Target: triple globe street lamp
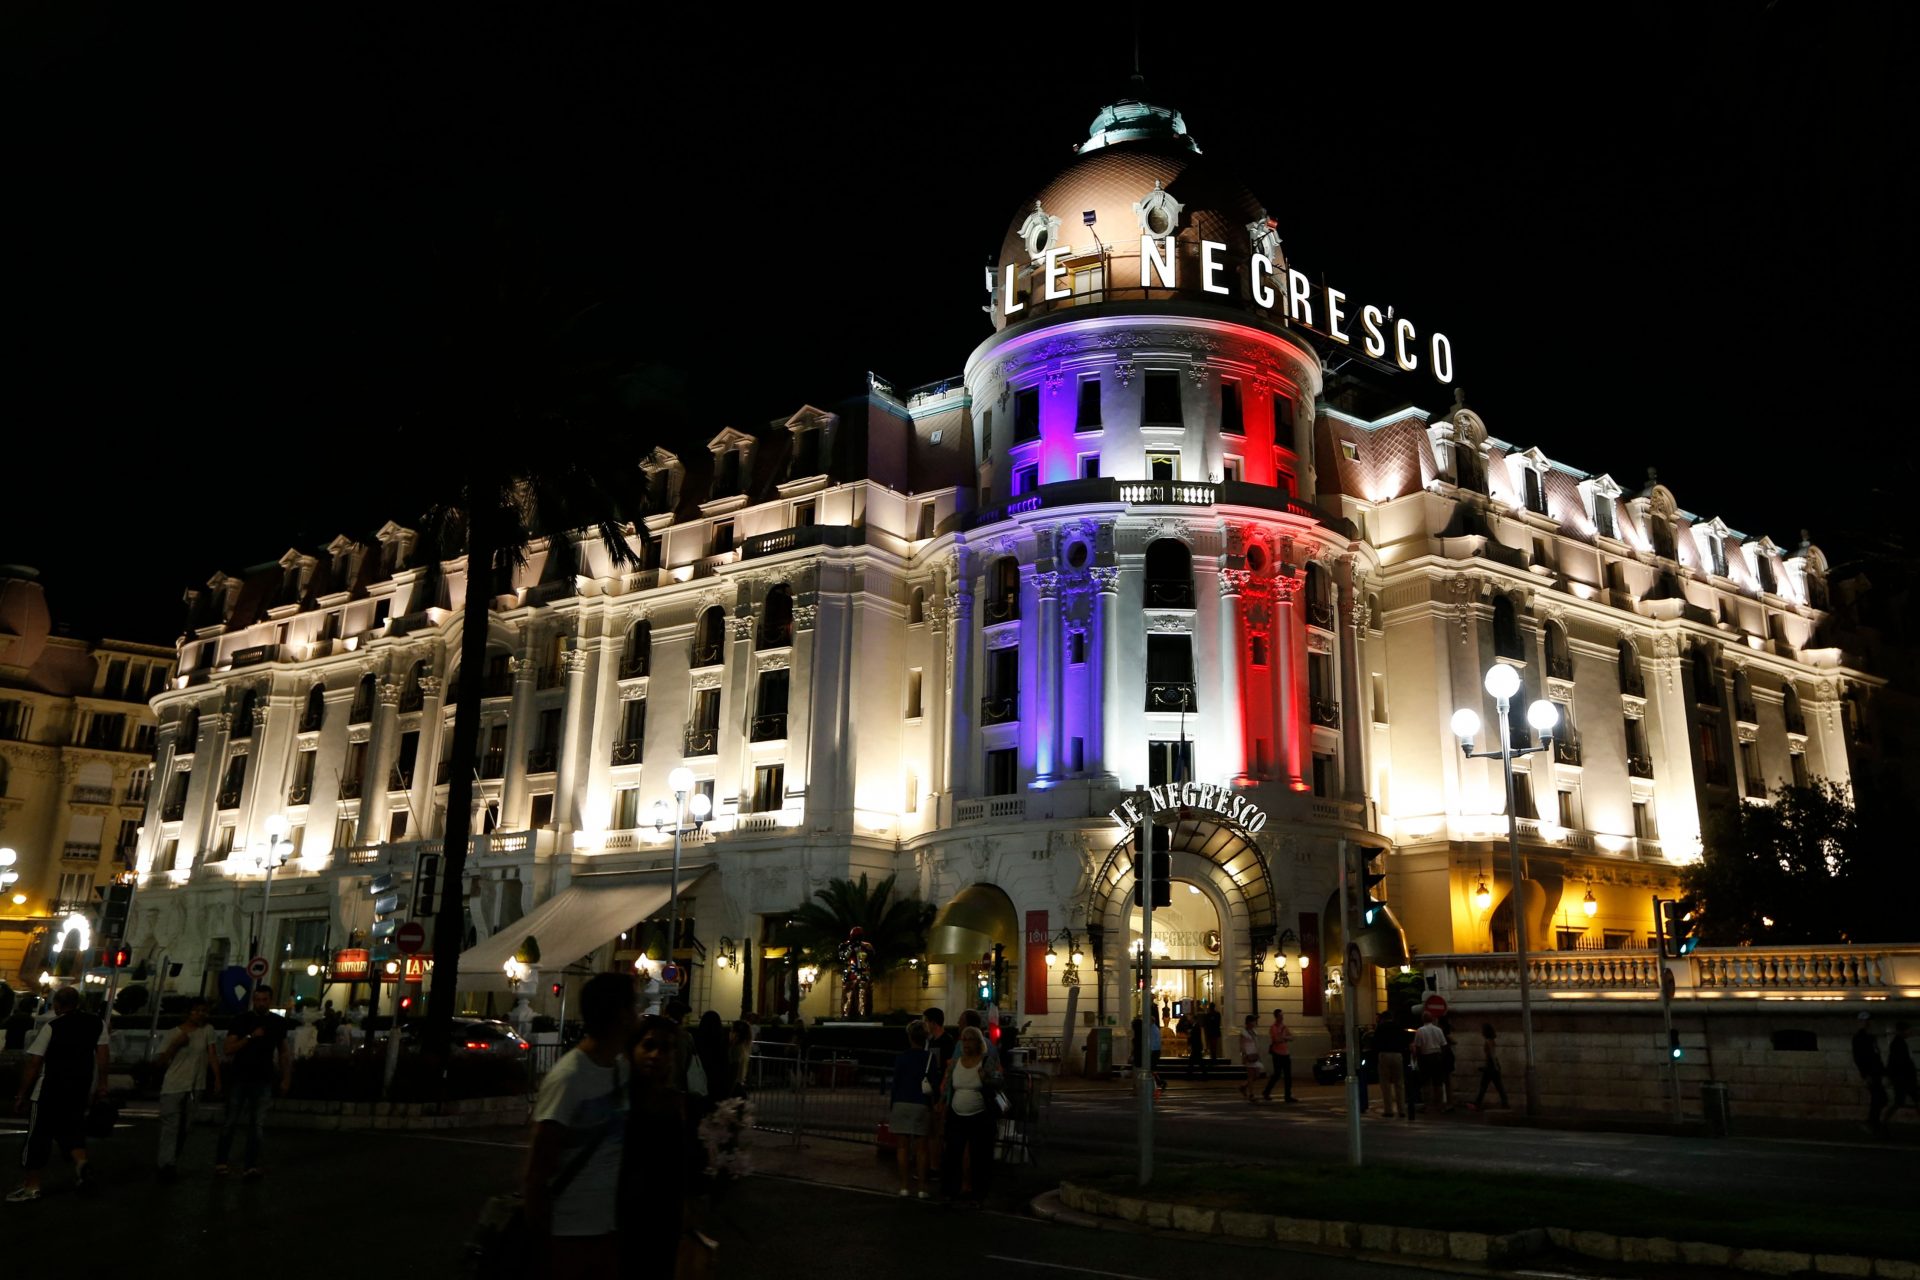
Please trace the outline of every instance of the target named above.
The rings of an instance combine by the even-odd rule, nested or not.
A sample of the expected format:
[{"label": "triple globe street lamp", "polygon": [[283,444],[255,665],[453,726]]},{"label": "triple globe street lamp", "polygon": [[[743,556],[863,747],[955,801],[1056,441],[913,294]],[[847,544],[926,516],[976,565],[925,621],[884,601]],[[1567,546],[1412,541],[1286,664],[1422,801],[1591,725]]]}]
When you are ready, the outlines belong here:
[{"label": "triple globe street lamp", "polygon": [[[1483,685],[1495,702],[1500,730],[1500,749],[1475,753],[1472,744],[1481,727],[1480,716],[1471,708],[1461,708],[1452,715],[1451,724],[1466,758],[1500,758],[1504,777],[1511,885],[1510,905],[1514,927],[1521,1014],[1526,1114],[1538,1114],[1538,1096],[1532,1036],[1527,926],[1523,887],[1526,880],[1519,850],[1513,758],[1550,750],[1560,716],[1551,700],[1534,700],[1525,711],[1528,724],[1543,737],[1541,745],[1517,748],[1513,745],[1510,714],[1511,700],[1522,684],[1518,672],[1509,664],[1497,663],[1487,670]],[[1475,900],[1484,892],[1484,880]]]},{"label": "triple globe street lamp", "polygon": [[[675,799],[675,806],[671,813],[673,828],[673,847],[669,910],[670,930],[667,952],[667,967],[673,971],[677,983],[680,978],[675,958],[679,939],[678,893],[679,889],[682,833],[686,826],[686,818],[691,813],[696,831],[711,814],[711,800],[703,793],[693,791],[694,777],[690,769],[681,765],[668,774],[668,786]],[[656,831],[665,827],[670,819],[670,812],[665,801],[656,799],[652,808],[653,821]]]},{"label": "triple globe street lamp", "polygon": [[260,926],[255,954],[263,954],[266,946],[272,878],[275,870],[285,865],[295,848],[288,836],[289,823],[285,815],[276,814],[267,818],[264,824],[267,841],[253,850],[253,859],[256,866],[264,870],[266,877],[263,895]]}]

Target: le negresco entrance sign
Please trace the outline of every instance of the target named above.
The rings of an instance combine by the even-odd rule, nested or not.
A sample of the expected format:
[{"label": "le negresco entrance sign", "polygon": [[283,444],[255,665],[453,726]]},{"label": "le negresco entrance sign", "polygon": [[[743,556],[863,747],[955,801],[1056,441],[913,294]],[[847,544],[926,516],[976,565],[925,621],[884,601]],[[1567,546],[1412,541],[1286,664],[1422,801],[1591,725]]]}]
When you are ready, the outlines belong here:
[{"label": "le negresco entrance sign", "polygon": [[1259,832],[1266,824],[1269,817],[1261,807],[1225,786],[1188,782],[1149,787],[1145,792],[1125,800],[1108,814],[1118,826],[1130,832],[1144,821],[1175,810],[1197,810],[1217,816],[1251,834]]}]

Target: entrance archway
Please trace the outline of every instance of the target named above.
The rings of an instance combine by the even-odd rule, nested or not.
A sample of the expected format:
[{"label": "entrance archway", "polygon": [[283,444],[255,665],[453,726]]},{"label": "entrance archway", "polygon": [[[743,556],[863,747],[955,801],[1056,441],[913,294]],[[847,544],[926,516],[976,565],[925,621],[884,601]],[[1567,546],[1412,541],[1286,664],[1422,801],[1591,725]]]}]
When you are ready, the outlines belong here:
[{"label": "entrance archway", "polygon": [[[1153,995],[1160,1008],[1161,1022],[1170,1024],[1202,1003],[1220,1000],[1224,976],[1221,964],[1224,942],[1222,919],[1213,887],[1195,880],[1175,878],[1172,885],[1171,906],[1154,910],[1152,943]],[[1138,907],[1130,907],[1127,928],[1129,956],[1137,955],[1144,941],[1141,935],[1143,911]]]}]

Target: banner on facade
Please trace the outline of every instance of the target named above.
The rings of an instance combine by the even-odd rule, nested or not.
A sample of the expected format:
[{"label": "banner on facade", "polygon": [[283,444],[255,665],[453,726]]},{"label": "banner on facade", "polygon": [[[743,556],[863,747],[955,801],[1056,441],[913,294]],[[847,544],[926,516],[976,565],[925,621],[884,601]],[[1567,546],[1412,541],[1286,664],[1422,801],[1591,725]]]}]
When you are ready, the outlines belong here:
[{"label": "banner on facade", "polygon": [[338,981],[363,981],[368,978],[371,964],[370,952],[364,949],[343,949],[335,952],[332,967],[332,977]]},{"label": "banner on facade", "polygon": [[1044,1014],[1048,1012],[1048,985],[1051,973],[1046,961],[1050,948],[1049,911],[1042,910],[1026,912],[1025,959],[1023,970],[1024,987],[1021,1014]]}]

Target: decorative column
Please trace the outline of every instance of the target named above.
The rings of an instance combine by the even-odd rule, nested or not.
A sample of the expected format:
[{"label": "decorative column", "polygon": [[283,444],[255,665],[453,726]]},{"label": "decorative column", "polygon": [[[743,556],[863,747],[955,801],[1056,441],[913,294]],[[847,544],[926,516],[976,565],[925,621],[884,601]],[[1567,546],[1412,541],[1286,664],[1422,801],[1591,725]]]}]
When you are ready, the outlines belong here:
[{"label": "decorative column", "polygon": [[811,794],[812,734],[813,673],[815,632],[818,614],[817,593],[809,592],[803,597],[797,589],[793,614],[794,635],[789,674],[787,748],[785,787],[790,794],[805,796]]},{"label": "decorative column", "polygon": [[1311,723],[1305,684],[1307,676],[1306,635],[1299,598],[1304,584],[1299,577],[1277,575],[1274,579],[1276,621],[1272,657],[1275,664],[1276,732],[1280,780],[1294,791],[1310,790]]},{"label": "decorative column", "polygon": [[1040,615],[1036,674],[1042,696],[1034,701],[1042,720],[1036,735],[1035,783],[1052,784],[1064,776],[1064,721],[1060,673],[1063,638],[1060,625],[1059,572],[1040,572],[1033,575]]},{"label": "decorative column", "polygon": [[1335,624],[1340,630],[1341,727],[1343,751],[1343,799],[1362,802],[1366,795],[1366,745],[1363,733],[1365,722],[1358,647],[1360,629],[1366,620],[1367,608],[1361,595],[1356,555],[1341,556],[1338,581],[1339,605]]},{"label": "decorative column", "polygon": [[1096,730],[1092,751],[1095,763],[1091,767],[1103,781],[1119,782],[1122,747],[1118,601],[1120,570],[1112,566],[1100,566],[1089,571],[1095,591],[1093,624],[1099,664],[1099,715],[1092,720]]},{"label": "decorative column", "polygon": [[[721,714],[722,732],[716,746],[716,779],[732,778],[737,811],[741,797],[752,797],[752,754],[749,747],[756,683],[755,621],[750,588],[748,600],[741,607],[744,611],[728,619],[730,650],[723,686]],[[717,808],[727,787],[718,782],[715,803]],[[736,726],[731,733],[723,728],[730,720]]]},{"label": "decorative column", "polygon": [[[225,712],[207,712],[201,716],[199,723],[200,742],[195,753],[194,777],[190,780],[182,831],[183,837],[190,833],[195,866],[204,864],[218,812],[218,796],[224,773],[230,736],[230,714]],[[183,838],[181,847],[186,848],[189,842]]]},{"label": "decorative column", "polygon": [[574,790],[582,749],[581,716],[588,710],[585,693],[589,654],[583,647],[567,649],[562,659],[565,675],[565,700],[563,704],[560,744],[556,775],[554,822],[560,844],[555,853],[571,852],[570,835],[578,826],[578,811]]},{"label": "decorative column", "polygon": [[[527,821],[527,781],[526,754],[533,725],[533,697],[537,666],[536,659],[525,652],[535,644],[532,634],[521,636],[523,652],[511,660],[514,683],[503,771],[500,822],[502,830],[520,830]],[[483,826],[475,826],[476,834],[483,830]],[[480,794],[480,788],[476,788],[476,799]],[[481,750],[485,750],[483,736]]]},{"label": "decorative column", "polygon": [[357,843],[364,845],[377,843],[385,839],[389,792],[393,789],[391,774],[397,750],[397,705],[402,691],[400,683],[388,678],[377,681],[375,718],[370,734],[367,769],[363,777],[362,794],[357,831]]},{"label": "decorative column", "polygon": [[1245,648],[1241,635],[1241,596],[1251,577],[1247,570],[1224,568],[1218,571],[1219,598],[1217,623],[1219,658],[1217,741],[1216,750],[1220,776],[1244,785],[1249,782],[1246,761],[1246,744],[1249,737],[1240,686],[1241,664]]},{"label": "decorative column", "polygon": [[[930,663],[934,668],[929,686],[928,707],[938,705],[933,690],[944,694],[951,713],[954,680],[950,646],[953,622],[949,597],[941,596],[928,599],[926,607],[929,634],[931,638]],[[946,781],[953,726],[949,719],[933,715],[934,729],[929,738],[929,764],[927,777],[921,785],[935,792],[951,789]]]},{"label": "decorative column", "polygon": [[957,559],[949,583],[948,605],[951,688],[951,740],[956,758],[950,770],[949,787],[955,797],[971,797],[979,792],[978,695],[973,668],[973,656],[976,646],[972,584],[965,578],[962,564]]},{"label": "decorative column", "polygon": [[423,838],[439,834],[431,830],[434,820],[432,805],[440,752],[442,697],[442,682],[438,677],[425,676],[418,682],[422,695],[419,735],[411,793],[411,807],[421,826],[419,836]]}]

